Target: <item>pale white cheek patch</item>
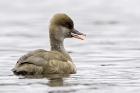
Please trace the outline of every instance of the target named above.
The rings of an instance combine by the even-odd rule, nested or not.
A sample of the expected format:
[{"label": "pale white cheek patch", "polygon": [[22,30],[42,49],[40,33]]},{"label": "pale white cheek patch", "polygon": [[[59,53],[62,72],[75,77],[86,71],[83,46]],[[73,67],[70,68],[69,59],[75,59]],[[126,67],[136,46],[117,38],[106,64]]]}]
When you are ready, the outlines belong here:
[{"label": "pale white cheek patch", "polygon": [[67,28],[63,27],[61,27],[62,33],[64,37],[67,36],[68,36],[69,32],[70,32]]}]

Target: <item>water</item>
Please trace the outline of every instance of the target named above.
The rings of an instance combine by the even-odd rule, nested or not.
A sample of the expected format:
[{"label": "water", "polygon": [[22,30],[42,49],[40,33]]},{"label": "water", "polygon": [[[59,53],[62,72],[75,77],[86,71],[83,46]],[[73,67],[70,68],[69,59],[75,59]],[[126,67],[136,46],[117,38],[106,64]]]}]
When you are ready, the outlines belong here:
[{"label": "water", "polygon": [[[140,17],[139,19],[140,13],[139,11],[140,7],[140,0],[89,0],[84,1],[78,0],[74,1],[70,0],[65,1],[65,0],[50,1],[48,0],[20,0],[16,1],[8,0],[1,0],[0,7],[0,57],[0,93],[60,93],[139,93],[140,91],[140,39]],[[32,50],[39,49],[39,48],[49,50],[49,46],[48,29],[49,20],[56,12],[63,12],[67,14],[74,20],[75,24],[75,28],[81,32],[88,34],[84,41],[76,39],[65,39],[65,46],[72,58],[77,68],[77,74],[58,76],[60,75],[44,76],[39,75],[37,76],[16,76],[10,71],[13,67],[20,56]]]}]

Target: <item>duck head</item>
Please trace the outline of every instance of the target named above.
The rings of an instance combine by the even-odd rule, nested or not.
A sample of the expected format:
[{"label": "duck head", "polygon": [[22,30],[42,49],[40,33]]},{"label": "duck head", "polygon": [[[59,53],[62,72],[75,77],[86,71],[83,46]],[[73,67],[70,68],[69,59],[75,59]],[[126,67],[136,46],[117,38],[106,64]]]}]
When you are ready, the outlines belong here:
[{"label": "duck head", "polygon": [[74,28],[74,23],[72,19],[67,15],[63,13],[58,13],[54,15],[50,21],[49,31],[50,37],[52,37],[59,41],[62,41],[66,38],[70,38],[75,37],[75,38],[83,40],[84,39],[79,36],[80,35],[86,36],[86,35],[80,32],[75,29]]}]

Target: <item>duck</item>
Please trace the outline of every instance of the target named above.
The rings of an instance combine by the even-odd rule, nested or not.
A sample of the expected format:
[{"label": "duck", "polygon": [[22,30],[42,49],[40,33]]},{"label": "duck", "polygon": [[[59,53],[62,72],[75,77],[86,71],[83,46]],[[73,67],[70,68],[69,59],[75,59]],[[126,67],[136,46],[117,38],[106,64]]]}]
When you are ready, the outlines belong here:
[{"label": "duck", "polygon": [[63,13],[56,13],[51,19],[50,21],[49,28],[50,48],[51,47],[50,51],[49,51],[42,49],[38,49],[30,52],[20,57],[15,65],[12,70],[14,74],[19,75],[24,75],[41,74],[75,74],[76,72],[76,67],[72,60],[72,59],[64,47],[64,43],[63,45],[64,39],[69,38],[73,38],[73,37],[81,40],[85,40],[81,37],[80,37],[81,35],[86,36],[86,35],[78,31],[74,28],[74,23],[73,21],[67,14]]}]

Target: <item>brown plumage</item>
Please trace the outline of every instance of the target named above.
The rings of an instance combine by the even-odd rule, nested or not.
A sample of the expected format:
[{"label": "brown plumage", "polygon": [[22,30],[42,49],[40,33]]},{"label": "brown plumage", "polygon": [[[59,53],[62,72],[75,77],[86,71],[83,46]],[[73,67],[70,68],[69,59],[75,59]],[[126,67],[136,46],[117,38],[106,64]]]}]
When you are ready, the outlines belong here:
[{"label": "brown plumage", "polygon": [[83,34],[74,29],[74,24],[71,18],[65,14],[63,13],[56,13],[52,18],[50,22],[49,31],[50,39],[51,51],[47,51],[42,49],[35,50],[28,53],[24,55],[20,58],[19,59],[16,64],[12,70],[15,74],[23,74],[21,75],[30,74],[72,74],[76,73],[76,68],[71,58],[68,53],[65,49],[63,45],[63,42],[65,38],[69,38],[74,37],[73,34],[77,36],[75,37],[78,38],[80,37],[77,35],[84,35],[85,37],[85,34]]}]

